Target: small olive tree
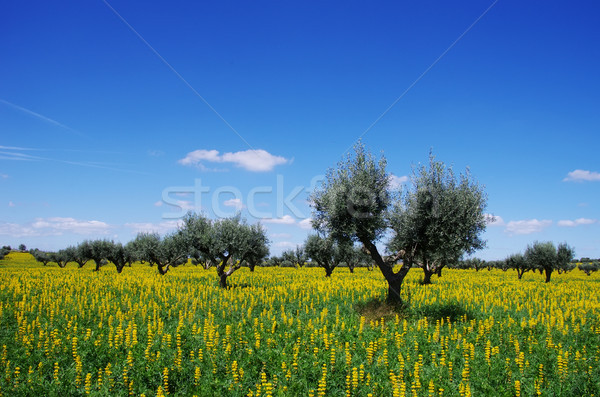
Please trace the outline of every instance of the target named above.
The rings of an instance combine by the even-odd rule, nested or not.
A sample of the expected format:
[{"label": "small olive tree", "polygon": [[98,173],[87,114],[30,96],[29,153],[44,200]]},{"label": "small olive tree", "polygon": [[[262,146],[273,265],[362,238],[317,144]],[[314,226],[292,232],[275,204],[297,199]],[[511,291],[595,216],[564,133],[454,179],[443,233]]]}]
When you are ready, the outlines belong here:
[{"label": "small olive tree", "polygon": [[311,261],[324,269],[326,277],[330,277],[333,271],[339,263],[338,248],[334,240],[330,237],[323,237],[317,234],[313,234],[308,236],[304,245],[306,254],[311,260]]},{"label": "small olive tree", "polygon": [[[2,247],[0,250],[0,260],[4,259],[4,257],[10,253],[10,249],[6,247]],[[32,253],[33,256],[33,252],[29,252]],[[43,264],[45,265],[47,262]],[[40,250],[39,252],[41,252]]]},{"label": "small olive tree", "polygon": [[124,245],[119,242],[111,242],[110,250],[107,255],[107,259],[114,264],[118,273],[122,273],[125,266],[134,262],[132,251],[132,244],[128,244]]},{"label": "small olive tree", "polygon": [[49,262],[52,262],[52,259],[48,252],[42,251],[36,248],[31,250],[30,249],[30,253],[34,258],[37,262],[41,262],[45,267]]},{"label": "small olive tree", "polygon": [[354,273],[354,268],[362,266],[367,267],[371,264],[371,259],[362,248],[357,246],[350,241],[338,243],[338,250],[337,254],[339,262],[345,263],[351,273]]},{"label": "small olive tree", "polygon": [[80,249],[80,247],[83,243],[77,246],[70,246],[62,250],[61,250],[68,260],[68,262],[73,262],[77,263],[78,267],[81,268],[86,264],[89,259],[87,255],[84,250]]},{"label": "small olive tree", "polygon": [[540,272],[545,274],[545,282],[548,283],[551,279],[551,275],[553,271],[568,271],[570,267],[570,263],[574,256],[574,249],[565,243],[560,243],[557,248],[552,242],[539,242],[537,241],[528,246],[524,255],[526,260],[530,265],[533,268]]},{"label": "small olive tree", "polygon": [[598,263],[596,262],[589,262],[585,263],[579,263],[578,268],[582,271],[588,276],[589,276],[594,272],[598,271],[600,267]]},{"label": "small olive tree", "polygon": [[532,266],[526,259],[523,254],[519,253],[508,256],[505,261],[508,268],[516,270],[517,272],[518,279],[521,280],[524,273],[532,270]]},{"label": "small olive tree", "polygon": [[67,253],[63,250],[60,250],[56,252],[51,252],[47,254],[50,258],[50,262],[53,262],[57,264],[60,268],[64,268],[70,260]]},{"label": "small olive tree", "polygon": [[93,260],[95,264],[95,268],[94,271],[99,271],[101,267],[108,263],[108,256],[111,251],[113,243],[111,241],[98,239],[96,240],[88,240],[84,241],[77,246],[76,252],[70,251],[69,254],[72,255],[71,260],[77,259],[77,262],[80,268],[84,266],[89,260]]},{"label": "small olive tree", "polygon": [[131,259],[147,262],[152,266],[156,266],[160,275],[166,275],[170,268],[182,265],[186,263],[188,259],[188,253],[184,238],[179,231],[168,235],[163,238],[158,233],[139,233],[129,246]]},{"label": "small olive tree", "polygon": [[215,265],[219,279],[219,285],[227,289],[227,278],[245,264],[249,266],[255,266],[263,261],[269,255],[267,233],[260,224],[249,225],[238,215],[213,221],[200,214],[188,213],[184,218],[180,232],[184,238],[188,252],[200,252],[204,259],[209,261]]}]

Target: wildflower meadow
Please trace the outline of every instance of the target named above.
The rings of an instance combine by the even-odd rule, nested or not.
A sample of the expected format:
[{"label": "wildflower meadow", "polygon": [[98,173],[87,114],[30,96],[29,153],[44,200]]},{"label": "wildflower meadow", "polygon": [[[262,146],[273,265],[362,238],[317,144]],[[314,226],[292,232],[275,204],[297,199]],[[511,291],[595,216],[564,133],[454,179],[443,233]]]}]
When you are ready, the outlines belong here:
[{"label": "wildflower meadow", "polygon": [[422,270],[413,268],[402,288],[403,308],[389,307],[384,301],[388,286],[380,272],[359,268],[352,273],[341,267],[328,279],[321,268],[257,267],[253,273],[245,267],[231,276],[229,289],[220,288],[215,270],[189,264],[172,269],[165,277],[154,268],[137,263],[118,274],[112,265],[95,272],[92,266],[44,266],[27,253],[10,253],[0,264],[0,394],[4,396],[108,396],[455,396],[600,396],[600,276],[576,271],[557,276],[547,284],[539,274],[526,273],[520,281],[513,271],[448,269],[430,285],[421,285]]}]

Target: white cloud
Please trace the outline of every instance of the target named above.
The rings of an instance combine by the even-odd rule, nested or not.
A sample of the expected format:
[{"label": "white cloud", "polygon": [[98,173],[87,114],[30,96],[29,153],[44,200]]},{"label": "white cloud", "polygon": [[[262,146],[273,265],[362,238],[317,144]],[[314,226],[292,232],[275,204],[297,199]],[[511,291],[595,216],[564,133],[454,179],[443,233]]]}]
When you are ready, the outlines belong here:
[{"label": "white cloud", "polygon": [[8,179],[9,177],[9,175],[7,174],[0,174],[0,179]]},{"label": "white cloud", "polygon": [[598,221],[595,219],[579,218],[575,220],[562,220],[558,221],[558,226],[569,227],[574,227],[582,225],[588,225],[596,223]]},{"label": "white cloud", "polygon": [[61,235],[64,232],[68,232],[85,235],[90,234],[106,234],[110,226],[104,222],[94,220],[88,221],[62,217],[52,217],[50,218],[37,218],[31,227],[38,229],[49,229],[59,231]]},{"label": "white cloud", "polygon": [[282,249],[291,248],[295,248],[296,246],[297,245],[293,243],[288,241],[281,241],[283,242],[278,242],[273,244],[274,247],[277,248],[284,248]]},{"label": "white cloud", "polygon": [[534,233],[539,232],[548,227],[552,224],[552,220],[541,220],[533,219],[531,220],[510,221],[506,226],[506,232],[519,235],[524,234],[530,234]]},{"label": "white cloud", "polygon": [[563,181],[573,181],[577,182],[588,181],[600,181],[600,173],[598,172],[578,169],[568,173],[567,177],[564,178]]},{"label": "white cloud", "polygon": [[203,160],[211,162],[221,162],[222,160],[219,155],[219,151],[215,150],[196,150],[187,154],[185,158],[179,160],[178,162],[183,165],[193,165],[198,163]]},{"label": "white cloud", "polygon": [[239,210],[240,210],[246,206],[242,203],[241,199],[236,198],[232,198],[232,199],[227,200],[223,203],[224,205],[229,207],[233,207]]},{"label": "white cloud", "polygon": [[13,201],[9,201],[8,206],[11,207],[15,207],[16,205]]},{"label": "white cloud", "polygon": [[503,226],[506,224],[505,223],[502,217],[496,215],[488,214],[483,215],[485,216],[487,226],[495,227],[496,226]]},{"label": "white cloud", "polygon": [[291,161],[280,156],[273,155],[261,149],[249,150],[234,152],[228,152],[221,155],[219,151],[215,150],[197,150],[190,152],[182,159],[178,160],[179,164],[191,166],[194,165],[204,170],[207,168],[201,162],[232,163],[239,167],[243,168],[249,171],[260,172],[271,171],[275,166],[288,163]]},{"label": "white cloud", "polygon": [[110,231],[111,226],[104,222],[93,220],[88,221],[65,217],[52,217],[48,218],[36,218],[33,222],[26,224],[6,223],[0,224],[0,235],[10,235],[14,237],[33,236],[43,236],[62,235],[66,233],[70,233],[84,235],[105,235]]},{"label": "white cloud", "polygon": [[399,177],[393,174],[391,174],[389,178],[390,180],[390,187],[395,190],[397,190],[405,183],[409,180],[409,176],[403,176]]},{"label": "white cloud", "polygon": [[161,200],[157,201],[154,204],[154,206],[159,207],[163,205],[165,203]]},{"label": "white cloud", "polygon": [[312,228],[312,220],[311,218],[308,218],[304,219],[298,223],[300,227],[301,228],[307,230],[313,229]]},{"label": "white cloud", "polygon": [[12,223],[0,223],[0,235],[7,235],[13,237],[37,236],[41,235],[38,230],[33,229],[30,225],[23,225]]},{"label": "white cloud", "polygon": [[182,224],[182,220],[170,220],[157,223],[152,223],[148,222],[144,223],[126,223],[125,226],[131,229],[136,233],[142,233],[140,232],[151,233],[157,233],[163,235],[169,232],[177,229]]},{"label": "white cloud", "polygon": [[[184,212],[191,211],[200,211],[201,209],[200,207],[196,207],[194,203],[192,201],[186,200],[178,200],[173,203],[168,203],[168,204],[173,206],[178,207]],[[155,206],[160,206],[157,201],[157,203],[155,203]]]},{"label": "white cloud", "polygon": [[283,217],[279,218],[268,218],[260,220],[264,223],[277,224],[285,224],[289,225],[295,223],[295,219],[292,216],[288,215],[284,215]]},{"label": "white cloud", "polygon": [[288,233],[274,233],[270,235],[270,237],[275,238],[291,238],[291,235]]}]

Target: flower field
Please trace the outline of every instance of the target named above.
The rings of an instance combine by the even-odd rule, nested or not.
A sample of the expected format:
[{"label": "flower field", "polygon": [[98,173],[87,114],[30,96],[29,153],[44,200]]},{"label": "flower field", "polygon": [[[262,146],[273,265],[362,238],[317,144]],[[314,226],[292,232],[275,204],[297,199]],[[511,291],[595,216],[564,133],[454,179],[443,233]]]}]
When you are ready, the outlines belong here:
[{"label": "flower field", "polygon": [[138,264],[118,275],[112,265],[94,273],[92,264],[80,269],[72,264],[63,269],[37,264],[29,254],[10,253],[0,264],[0,394],[4,396],[130,395],[243,396],[600,396],[600,277],[577,271],[555,276],[548,285],[539,274],[527,274],[518,281],[515,272],[458,270],[448,270],[430,286],[418,285],[423,271],[412,269],[401,292],[410,307],[397,312],[377,301],[387,295],[387,285],[379,271],[337,269],[327,280],[322,269],[257,268],[255,273],[243,268],[230,277],[230,290],[220,289],[214,269],[206,270],[188,265],[172,269],[166,276],[158,276],[156,269]]}]

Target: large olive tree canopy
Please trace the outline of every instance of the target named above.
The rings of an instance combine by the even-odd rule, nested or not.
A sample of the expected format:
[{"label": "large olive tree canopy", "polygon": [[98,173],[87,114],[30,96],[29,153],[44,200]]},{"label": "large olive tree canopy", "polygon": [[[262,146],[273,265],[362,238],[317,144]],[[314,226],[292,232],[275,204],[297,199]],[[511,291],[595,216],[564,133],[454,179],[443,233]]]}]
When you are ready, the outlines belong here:
[{"label": "large olive tree canopy", "polygon": [[[472,180],[467,172],[457,180],[453,172],[430,156],[430,168],[420,167],[414,172],[410,188],[402,195],[390,188],[391,176],[386,172],[387,161],[382,155],[377,161],[365,148],[360,142],[354,146],[354,152],[341,161],[335,169],[328,170],[324,182],[311,196],[313,211],[313,225],[318,231],[339,241],[359,241],[381,271],[388,283],[388,300],[400,302],[400,290],[403,280],[414,263],[430,271],[436,263],[441,267],[467,253],[483,247],[485,242],[479,237],[486,227],[485,213],[486,198],[482,187]],[[383,256],[376,244],[390,233],[394,236],[388,243],[389,256]],[[399,269],[393,266],[402,260]]]}]

